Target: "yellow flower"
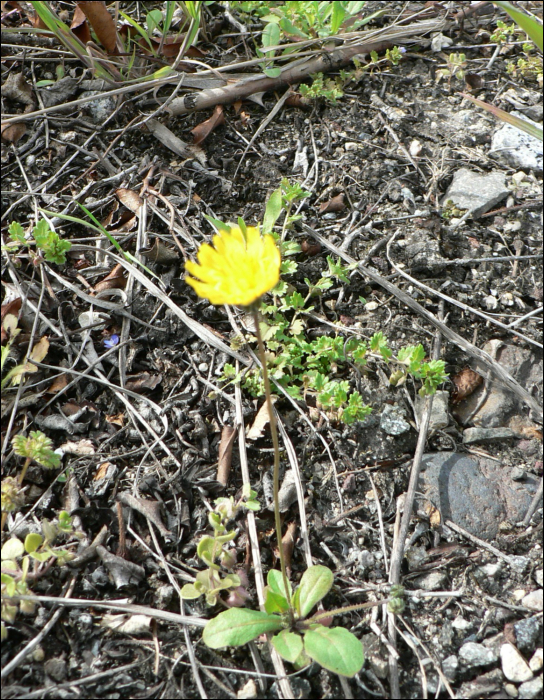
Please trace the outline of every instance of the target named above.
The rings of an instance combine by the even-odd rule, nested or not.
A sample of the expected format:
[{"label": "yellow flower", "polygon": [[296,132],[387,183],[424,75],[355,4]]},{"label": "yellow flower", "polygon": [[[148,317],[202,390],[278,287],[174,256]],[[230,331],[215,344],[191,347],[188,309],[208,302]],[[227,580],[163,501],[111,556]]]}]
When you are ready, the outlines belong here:
[{"label": "yellow flower", "polygon": [[220,230],[213,238],[213,247],[208,244],[202,244],[197,254],[198,264],[190,261],[185,264],[186,270],[192,277],[186,277],[186,281],[196,292],[201,297],[209,299],[211,303],[217,305],[226,304],[249,306],[278,283],[281,258],[279,250],[273,237],[269,235],[261,236],[258,227],[246,227],[246,237],[238,225],[228,224],[229,230]]}]

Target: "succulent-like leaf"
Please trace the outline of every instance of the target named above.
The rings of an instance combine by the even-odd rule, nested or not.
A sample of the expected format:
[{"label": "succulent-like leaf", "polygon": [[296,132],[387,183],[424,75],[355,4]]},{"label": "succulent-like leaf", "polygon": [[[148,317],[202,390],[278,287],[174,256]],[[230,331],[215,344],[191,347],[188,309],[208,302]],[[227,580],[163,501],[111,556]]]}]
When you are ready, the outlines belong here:
[{"label": "succulent-like leaf", "polygon": [[209,621],[204,629],[203,640],[208,647],[215,649],[230,646],[241,646],[267,632],[273,632],[282,628],[282,619],[275,615],[269,615],[265,612],[239,608],[231,608]]},{"label": "succulent-like leaf", "polygon": [[298,610],[301,618],[306,618],[316,604],[328,593],[332,586],[334,578],[332,571],[324,566],[312,566],[307,569],[303,575],[299,586],[297,590],[297,599]]},{"label": "succulent-like leaf", "polygon": [[360,671],[364,662],[364,653],[362,643],[350,632],[342,627],[328,628],[320,625],[316,628],[305,633],[304,638],[304,651],[325,669],[343,676],[351,677]]},{"label": "succulent-like leaf", "polygon": [[303,651],[303,641],[301,636],[285,629],[273,637],[271,641],[278,654],[285,660],[291,663],[294,663]]}]

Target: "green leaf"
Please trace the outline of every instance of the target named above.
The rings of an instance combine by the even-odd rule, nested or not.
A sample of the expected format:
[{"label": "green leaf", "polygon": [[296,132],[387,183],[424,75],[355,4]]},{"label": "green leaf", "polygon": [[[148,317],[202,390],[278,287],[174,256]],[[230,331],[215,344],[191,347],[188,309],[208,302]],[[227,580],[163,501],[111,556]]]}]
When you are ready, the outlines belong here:
[{"label": "green leaf", "polygon": [[324,566],[317,565],[308,568],[303,575],[299,586],[297,590],[298,596],[298,610],[301,618],[306,618],[313,608],[329,591],[333,584],[334,577],[332,571]]},{"label": "green leaf", "polygon": [[493,3],[506,11],[510,16],[526,33],[538,47],[542,53],[543,50],[543,26],[537,20],[522,12],[508,2],[498,0]]},{"label": "green leaf", "polygon": [[280,187],[277,190],[273,191],[268,200],[266,206],[262,227],[263,234],[267,234],[271,232],[275,224],[281,213],[282,207],[282,191]]},{"label": "green leaf", "polygon": [[294,663],[303,651],[303,641],[300,635],[288,631],[286,628],[272,638],[271,643],[282,658],[291,663]]},{"label": "green leaf", "polygon": [[289,609],[289,605],[284,595],[273,591],[269,587],[265,587],[265,604],[264,602],[265,611],[269,614],[281,614],[286,613]]},{"label": "green leaf", "polygon": [[185,584],[181,590],[181,595],[182,599],[189,600],[199,598],[204,592],[203,590],[199,590],[194,584]]},{"label": "green leaf", "polygon": [[2,561],[7,560],[13,560],[23,555],[25,550],[22,542],[18,538],[14,537],[6,541],[1,550],[1,557]]},{"label": "green leaf", "polygon": [[26,537],[24,543],[24,548],[27,553],[32,553],[36,551],[40,547],[43,542],[43,537],[36,533],[29,533]]},{"label": "green leaf", "polygon": [[204,216],[213,226],[219,230],[223,230],[229,232],[231,227],[227,224],[223,222],[208,215],[204,215]]},{"label": "green leaf", "polygon": [[21,245],[26,245],[28,244],[25,238],[25,233],[23,228],[20,223],[14,221],[9,224],[8,231],[9,235],[12,241],[16,242]]},{"label": "green leaf", "polygon": [[217,544],[215,538],[208,536],[203,536],[200,541],[197,547],[197,555],[209,566],[214,564],[214,560],[222,549]]},{"label": "green leaf", "polygon": [[[272,569],[268,572],[267,579],[267,583],[271,590],[285,598],[285,590],[283,577],[282,572],[276,569]],[[291,585],[289,581],[287,581],[289,588],[289,595],[292,596],[292,589]]]},{"label": "green leaf", "polygon": [[332,5],[333,6],[331,20],[331,29],[330,31],[332,35],[336,35],[338,31],[346,14],[346,11],[343,6],[341,2],[333,2]]},{"label": "green leaf", "polygon": [[262,33],[262,42],[263,50],[265,50],[269,47],[278,45],[280,40],[280,28],[278,24],[274,22],[270,22],[265,28]]},{"label": "green leaf", "polygon": [[266,68],[262,70],[264,71],[263,72],[267,77],[271,78],[275,78],[279,77],[281,73],[281,69],[279,68]]},{"label": "green leaf", "polygon": [[207,646],[213,649],[229,646],[241,646],[267,632],[273,632],[281,629],[283,625],[280,616],[270,615],[265,612],[239,608],[231,608],[208,622],[203,633],[203,640]]},{"label": "green leaf", "polygon": [[350,632],[342,627],[328,628],[321,625],[315,629],[307,631],[304,636],[304,649],[307,654],[324,668],[330,671],[346,677],[352,677],[361,670],[364,662],[364,653],[362,643]]}]

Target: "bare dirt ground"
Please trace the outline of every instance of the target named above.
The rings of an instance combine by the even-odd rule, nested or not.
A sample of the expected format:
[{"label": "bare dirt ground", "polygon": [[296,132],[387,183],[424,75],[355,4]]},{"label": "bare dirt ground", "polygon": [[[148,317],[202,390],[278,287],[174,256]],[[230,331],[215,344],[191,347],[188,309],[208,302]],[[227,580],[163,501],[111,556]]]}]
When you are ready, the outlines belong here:
[{"label": "bare dirt ground", "polygon": [[[79,81],[93,77],[57,45],[3,40],[2,81],[20,85],[3,95],[3,114],[21,114],[28,93],[32,110],[50,106],[36,82],[55,79],[60,54],[71,83],[57,103],[69,106],[26,121],[26,134],[2,142],[2,234],[5,247],[11,221],[30,231],[45,210],[59,235],[73,244],[63,265],[35,256],[35,248],[2,248],[2,318],[15,313],[19,330],[3,373],[22,362],[39,339],[47,337],[48,351],[20,384],[2,391],[2,478],[19,475],[24,460],[13,453],[12,437],[41,429],[63,455],[59,469],[47,470],[33,463],[24,476],[24,506],[7,517],[2,538],[24,538],[67,509],[76,532],[54,543],[77,557],[63,566],[51,559],[31,569],[28,587],[34,595],[91,601],[65,606],[43,600],[26,614],[18,610],[2,644],[3,698],[382,697],[538,698],[542,692],[542,505],[527,519],[542,473],[541,431],[542,149],[533,161],[512,160],[493,149],[493,135],[505,126],[459,94],[472,88],[475,96],[542,123],[542,98],[537,76],[507,69],[524,55],[521,42],[498,48],[490,39],[500,16],[490,3],[487,14],[454,19],[469,4],[452,3],[441,49],[427,36],[406,43],[400,63],[352,66],[336,104],[322,98],[297,106],[283,105],[258,134],[286,88],[222,108],[224,120],[197,147],[165,142],[143,122],[150,114],[186,144],[193,144],[191,130],[211,116],[213,109],[168,117],[160,103],[174,88],[70,105],[88,94]],[[245,438],[264,399],[220,380],[225,363],[250,362],[255,340],[244,309],[211,306],[184,283],[184,264],[213,233],[205,214],[226,221],[262,222],[266,200],[285,177],[311,194],[300,202],[289,239],[300,244],[296,271],[282,278],[304,296],[327,268],[327,256],[364,264],[369,271],[349,269],[349,284],[335,281],[302,317],[306,337],[370,338],[381,330],[394,350],[422,343],[428,356],[443,359],[450,377],[433,400],[447,418],[431,426],[399,580],[406,589],[406,608],[391,627],[385,608],[343,615],[338,621],[363,641],[367,661],[356,678],[346,680],[313,665],[297,673],[285,663],[286,680],[279,684],[267,641],[215,653],[201,642],[202,627],[176,622],[175,614],[207,620],[214,612],[201,600],[181,603],[178,592],[202,567],[195,546],[208,529],[207,513],[217,495],[240,495],[244,467],[263,507],[254,517],[259,542],[250,542],[247,512],[236,521],[238,560],[248,571],[252,607],[258,608],[254,562],[260,561],[264,574],[277,564],[270,497],[271,443],[266,428],[258,439]],[[296,583],[310,559],[335,571],[335,585],[325,602],[330,609],[387,596],[391,558],[422,419],[417,379],[393,388],[390,365],[373,356],[364,370],[340,361],[331,371],[358,390],[373,414],[348,426],[319,408],[310,392],[295,400],[278,390],[275,406],[281,425],[282,474],[294,469],[301,489],[288,500],[281,517],[294,538],[290,568]],[[253,44],[238,35],[217,3],[206,9],[217,33],[200,44],[199,70],[253,59]],[[494,173],[500,181],[495,201],[486,181],[459,185],[487,202],[477,213],[445,203],[447,190],[463,168],[480,177]],[[370,29],[425,10],[423,3],[367,3],[366,13],[388,6]],[[91,220],[77,204],[83,205],[146,270],[126,261],[103,234],[58,215]],[[236,429],[227,487],[216,480],[221,438],[227,428]],[[441,485],[445,467],[430,465],[442,453],[469,474]],[[443,75],[450,54],[465,54],[464,77]],[[460,397],[467,367],[480,375],[472,396]],[[117,602],[145,606],[147,617],[123,611]],[[421,306],[454,333],[448,337],[419,310]],[[3,28],[28,24],[25,14],[4,19]],[[515,380],[517,394],[496,375],[497,366]]]}]

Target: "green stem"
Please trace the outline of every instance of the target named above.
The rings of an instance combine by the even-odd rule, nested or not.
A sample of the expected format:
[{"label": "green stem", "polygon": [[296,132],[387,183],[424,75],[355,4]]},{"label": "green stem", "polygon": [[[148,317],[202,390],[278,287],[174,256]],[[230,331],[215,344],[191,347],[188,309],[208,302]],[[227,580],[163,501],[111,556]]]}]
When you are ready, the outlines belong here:
[{"label": "green stem", "polygon": [[259,354],[262,366],[263,378],[268,412],[269,416],[270,428],[274,452],[273,488],[274,498],[274,507],[275,525],[281,569],[286,599],[288,602],[290,610],[292,610],[289,582],[287,577],[284,550],[282,539],[281,522],[279,507],[279,472],[280,462],[279,445],[276,421],[271,396],[270,385],[267,368],[267,364],[264,345],[260,330],[258,309],[253,309],[253,316],[258,344]]}]

